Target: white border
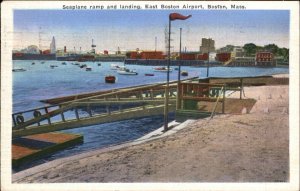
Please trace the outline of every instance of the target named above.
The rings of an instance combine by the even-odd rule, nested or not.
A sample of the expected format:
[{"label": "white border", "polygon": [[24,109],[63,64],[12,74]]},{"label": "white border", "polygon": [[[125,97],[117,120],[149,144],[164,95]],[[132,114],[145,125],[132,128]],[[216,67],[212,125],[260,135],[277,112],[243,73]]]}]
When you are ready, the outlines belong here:
[{"label": "white border", "polygon": [[[237,190],[270,190],[274,191],[291,190],[297,190],[299,183],[299,90],[299,2],[273,2],[269,1],[261,2],[225,2],[221,1],[215,2],[202,2],[196,1],[182,2],[164,2],[158,1],[152,2],[138,1],[132,2],[128,1],[112,2],[114,1],[96,2],[87,2],[61,1],[49,2],[51,1],[41,2],[34,1],[28,2],[7,1],[2,3],[1,22],[1,103],[1,189],[6,190],[99,190],[228,190],[232,191]],[[133,184],[123,183],[101,183],[57,184],[11,184],[11,130],[12,124],[11,120],[12,106],[12,67],[11,54],[13,38],[13,9],[62,9],[62,5],[97,5],[101,4],[105,5],[112,4],[128,4],[143,5],[150,4],[201,4],[205,6],[209,4],[220,5],[227,5],[234,4],[245,5],[248,10],[254,9],[257,10],[290,10],[290,99],[290,155],[290,182],[286,183],[172,183],[168,184],[150,183],[137,183]]]}]

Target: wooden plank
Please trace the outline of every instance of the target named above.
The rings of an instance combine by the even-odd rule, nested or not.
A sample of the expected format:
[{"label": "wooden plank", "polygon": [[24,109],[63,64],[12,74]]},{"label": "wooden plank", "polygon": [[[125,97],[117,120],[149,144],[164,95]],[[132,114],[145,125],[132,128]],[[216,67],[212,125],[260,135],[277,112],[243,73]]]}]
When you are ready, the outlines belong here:
[{"label": "wooden plank", "polygon": [[[79,121],[75,120],[70,120],[63,123],[64,122],[53,123],[50,125],[44,125],[37,127],[38,126],[33,127],[29,127],[25,129],[15,130],[12,133],[13,138],[29,135],[43,133],[56,131],[75,128],[98,124],[118,121],[135,118],[163,114],[164,112],[164,105],[158,105],[160,106],[146,107],[144,110],[143,107],[133,108],[135,109],[122,110],[122,112],[111,112],[110,116],[106,114],[102,115],[94,115],[93,117],[89,118],[83,118]],[[169,112],[175,111],[175,105],[169,105]]]}]

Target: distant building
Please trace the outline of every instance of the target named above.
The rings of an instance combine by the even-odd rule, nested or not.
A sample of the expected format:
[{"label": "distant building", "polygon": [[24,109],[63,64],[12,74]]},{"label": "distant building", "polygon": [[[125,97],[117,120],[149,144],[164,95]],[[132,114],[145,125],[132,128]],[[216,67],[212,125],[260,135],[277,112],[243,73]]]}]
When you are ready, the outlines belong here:
[{"label": "distant building", "polygon": [[226,45],[226,46],[221,48],[217,50],[217,53],[229,53],[233,54],[230,56],[234,58],[237,57],[244,57],[244,49],[240,46]]},{"label": "distant building", "polygon": [[56,48],[55,39],[53,35],[52,42],[50,44],[50,52],[51,54],[55,54],[56,52]]},{"label": "distant building", "polygon": [[164,56],[162,51],[132,51],[125,54],[131,59],[163,59],[166,57]]},{"label": "distant building", "polygon": [[202,54],[205,53],[211,52],[215,52],[215,41],[210,38],[209,39],[203,38],[202,37],[202,42],[200,47],[200,51]]},{"label": "distant building", "polygon": [[238,46],[234,46],[233,48],[232,55],[234,57],[244,57],[245,53],[244,55],[244,49],[242,47]]},{"label": "distant building", "polygon": [[233,51],[234,46],[232,45],[225,45],[227,46],[218,49],[217,52],[218,53],[229,53]]},{"label": "distant building", "polygon": [[197,56],[198,53],[199,55],[199,52],[182,52],[180,56],[181,60],[196,60]]},{"label": "distant building", "polygon": [[231,58],[231,53],[229,52],[225,52],[221,53],[217,53],[216,56],[216,60],[222,62],[226,62],[230,60]]},{"label": "distant building", "polygon": [[207,60],[208,60],[208,53],[203,53],[205,54],[198,54],[197,56],[197,60],[204,60],[202,61]]},{"label": "distant building", "polygon": [[265,51],[261,52],[257,52],[256,54],[256,58],[255,61],[256,61],[255,65],[258,66],[275,66],[276,64],[274,60],[274,56],[273,53]]},{"label": "distant building", "polygon": [[49,49],[47,50],[42,51],[43,56],[44,55],[47,55],[51,53]]}]

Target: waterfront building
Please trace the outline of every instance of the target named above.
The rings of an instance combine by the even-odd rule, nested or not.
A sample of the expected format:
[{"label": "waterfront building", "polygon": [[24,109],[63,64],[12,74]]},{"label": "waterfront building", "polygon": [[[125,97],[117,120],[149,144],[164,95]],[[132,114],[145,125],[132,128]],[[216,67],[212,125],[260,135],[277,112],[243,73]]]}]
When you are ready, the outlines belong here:
[{"label": "waterfront building", "polygon": [[208,60],[208,53],[203,53],[205,54],[198,54],[197,56],[197,60]]},{"label": "waterfront building", "polygon": [[50,44],[50,52],[51,54],[55,54],[56,52],[56,45],[54,36],[53,35],[52,42]]},{"label": "waterfront building", "polygon": [[242,47],[238,46],[234,46],[233,49],[232,53],[234,54],[231,56],[236,57],[244,57],[244,49]]},{"label": "waterfront building", "polygon": [[164,56],[162,51],[154,51],[150,50],[152,51],[131,51],[126,53],[127,57],[131,59],[163,59],[166,57]]},{"label": "waterfront building", "polygon": [[223,52],[221,53],[217,53],[216,56],[216,60],[222,62],[226,62],[232,58],[231,53],[229,52]]},{"label": "waterfront building", "polygon": [[48,48],[47,50],[43,50],[42,53],[44,55],[52,53],[51,52]]},{"label": "waterfront building", "polygon": [[255,58],[255,62],[256,60],[255,65],[258,66],[275,66],[276,64],[275,60],[274,62],[274,57],[273,53],[266,51],[260,51],[262,52],[257,52]]},{"label": "waterfront building", "polygon": [[202,38],[201,46],[200,47],[200,51],[202,54],[205,53],[211,52],[215,52],[215,41],[213,39],[209,38],[208,39],[206,38]]},{"label": "waterfront building", "polygon": [[183,60],[196,60],[197,58],[197,54],[198,56],[199,52],[183,52],[182,54],[181,52],[180,59]]}]

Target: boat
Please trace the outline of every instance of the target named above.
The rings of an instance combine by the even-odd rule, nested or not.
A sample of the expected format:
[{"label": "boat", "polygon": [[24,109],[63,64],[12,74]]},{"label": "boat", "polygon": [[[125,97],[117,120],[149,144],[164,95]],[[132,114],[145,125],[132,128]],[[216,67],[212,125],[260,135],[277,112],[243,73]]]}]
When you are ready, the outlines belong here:
[{"label": "boat", "polygon": [[154,71],[161,72],[169,72],[167,71],[172,72],[173,69],[171,68],[169,68],[169,71],[167,67],[156,67],[152,69],[154,69]]},{"label": "boat", "polygon": [[34,63],[36,62],[32,62],[32,65],[36,64]]},{"label": "boat", "polygon": [[138,75],[138,73],[134,70],[124,69],[126,70],[118,70],[117,73],[123,75]]},{"label": "boat", "polygon": [[22,72],[27,71],[23,68],[15,68],[11,70],[14,72]]},{"label": "boat", "polygon": [[120,70],[125,69],[125,66],[120,66],[116,64],[111,64],[110,68],[113,70],[119,70],[122,69]]},{"label": "boat", "polygon": [[81,68],[86,68],[88,66],[85,64],[78,66]]},{"label": "boat", "polygon": [[179,68],[174,68],[174,70],[179,70]]},{"label": "boat", "polygon": [[50,66],[53,70],[55,67],[59,67],[56,65],[51,65]]},{"label": "boat", "polygon": [[101,66],[101,63],[98,63],[98,66]]},{"label": "boat", "polygon": [[186,71],[182,71],[181,74],[181,76],[188,76],[188,72]]},{"label": "boat", "polygon": [[45,62],[46,61],[42,61],[41,64],[44,64]]},{"label": "boat", "polygon": [[66,65],[66,62],[63,62],[60,64],[65,65]]},{"label": "boat", "polygon": [[116,77],[112,75],[108,75],[106,76],[105,77],[105,82],[108,83],[115,83]]},{"label": "boat", "polygon": [[154,74],[150,73],[146,73],[145,76],[154,76]]},{"label": "boat", "polygon": [[86,67],[86,71],[92,71],[92,68],[88,67]]}]

